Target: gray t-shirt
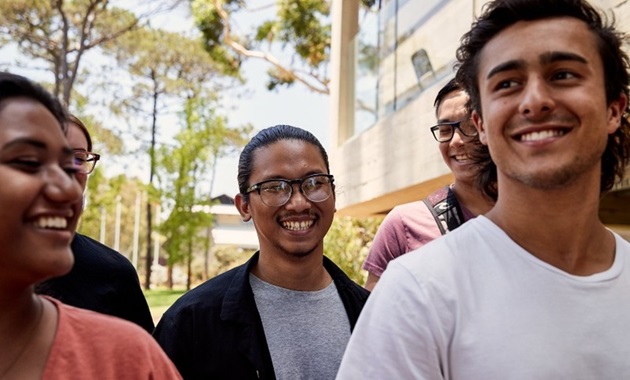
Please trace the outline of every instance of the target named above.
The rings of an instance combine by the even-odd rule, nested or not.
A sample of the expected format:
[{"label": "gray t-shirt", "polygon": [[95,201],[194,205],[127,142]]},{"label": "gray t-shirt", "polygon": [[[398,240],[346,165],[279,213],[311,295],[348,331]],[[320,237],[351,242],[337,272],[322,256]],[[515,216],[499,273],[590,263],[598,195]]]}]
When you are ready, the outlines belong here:
[{"label": "gray t-shirt", "polygon": [[265,282],[250,273],[249,279],[253,290],[256,303],[262,322],[277,380],[322,380],[335,378],[346,346],[351,334],[350,325],[344,306],[333,282],[323,290],[315,291],[298,291],[282,288]]}]

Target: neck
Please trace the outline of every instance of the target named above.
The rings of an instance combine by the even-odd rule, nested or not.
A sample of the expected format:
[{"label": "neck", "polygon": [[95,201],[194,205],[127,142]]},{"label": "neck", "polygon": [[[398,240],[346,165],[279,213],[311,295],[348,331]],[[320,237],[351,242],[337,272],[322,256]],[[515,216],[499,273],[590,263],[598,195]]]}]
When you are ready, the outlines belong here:
[{"label": "neck", "polygon": [[314,291],[323,289],[329,285],[332,279],[323,266],[323,254],[319,254],[313,253],[304,257],[288,257],[281,259],[276,256],[268,255],[261,249],[258,261],[252,269],[252,273],[262,280],[277,286],[292,290],[307,291]]},{"label": "neck", "polygon": [[588,275],[608,270],[614,261],[615,243],[613,235],[607,230],[599,218],[599,182],[590,185],[582,184],[555,189],[536,189],[523,186],[512,186],[509,180],[500,179],[499,199],[496,205],[486,216],[505,231],[514,241],[534,256],[568,273],[578,275]]},{"label": "neck", "polygon": [[31,347],[36,339],[44,312],[44,306],[41,298],[29,292],[29,294],[19,298],[11,305],[4,304],[2,310],[2,317],[0,320],[0,345],[4,354],[0,357],[0,379],[14,370],[21,366],[20,362]]},{"label": "neck", "polygon": [[465,182],[460,182],[456,181],[453,185],[453,191],[455,194],[460,205],[470,211],[475,216],[487,213],[494,205],[494,201],[485,195],[477,188],[476,184],[473,184]]}]

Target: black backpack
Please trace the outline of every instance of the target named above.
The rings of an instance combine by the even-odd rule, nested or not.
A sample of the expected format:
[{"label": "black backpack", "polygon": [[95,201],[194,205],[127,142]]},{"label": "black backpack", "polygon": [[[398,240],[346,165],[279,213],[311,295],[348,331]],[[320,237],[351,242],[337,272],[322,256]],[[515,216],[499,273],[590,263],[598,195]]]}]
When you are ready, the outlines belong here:
[{"label": "black backpack", "polygon": [[454,230],[465,222],[462,211],[458,201],[450,186],[446,186],[431,194],[426,198],[423,201],[431,212],[442,234],[443,235]]}]

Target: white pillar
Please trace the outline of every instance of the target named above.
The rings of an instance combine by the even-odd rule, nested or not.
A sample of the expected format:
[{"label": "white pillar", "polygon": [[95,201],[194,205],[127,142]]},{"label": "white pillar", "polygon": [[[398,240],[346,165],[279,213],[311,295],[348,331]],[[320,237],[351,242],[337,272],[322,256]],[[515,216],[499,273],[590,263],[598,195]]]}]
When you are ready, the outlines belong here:
[{"label": "white pillar", "polygon": [[137,192],[136,199],[135,210],[134,229],[133,238],[132,261],[133,266],[137,269],[138,267],[138,261],[139,241],[140,219],[140,215],[141,199],[142,197],[140,192]]},{"label": "white pillar", "polygon": [[105,207],[101,206],[100,209],[101,213],[101,217],[100,236],[99,241],[103,244],[105,244],[106,226],[106,212]]},{"label": "white pillar", "polygon": [[159,243],[159,234],[156,230],[159,225],[160,221],[160,204],[156,205],[155,216],[155,228],[153,229],[154,243],[154,253],[153,257],[154,261],[153,264],[156,268],[159,262],[159,254],[160,250]]},{"label": "white pillar", "polygon": [[120,239],[121,217],[121,197],[119,194],[116,198],[116,204],[115,225],[115,229],[114,246],[114,250],[120,252]]},{"label": "white pillar", "polygon": [[355,50],[354,39],[358,31],[359,0],[333,0],[331,12],[332,25],[331,34],[330,93],[330,150],[334,151],[354,134],[354,88],[355,84],[354,75],[354,68]]}]

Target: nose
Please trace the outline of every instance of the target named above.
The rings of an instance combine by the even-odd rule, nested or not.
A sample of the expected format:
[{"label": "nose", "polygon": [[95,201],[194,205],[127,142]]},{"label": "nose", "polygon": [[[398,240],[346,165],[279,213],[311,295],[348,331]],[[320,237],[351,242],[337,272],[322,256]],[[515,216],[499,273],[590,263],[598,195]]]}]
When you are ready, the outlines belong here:
[{"label": "nose", "polygon": [[449,143],[452,146],[458,146],[463,145],[465,141],[470,138],[463,135],[461,130],[458,128],[454,130],[453,136]]},{"label": "nose", "polygon": [[80,202],[82,197],[82,189],[77,179],[67,174],[61,166],[55,165],[48,170],[47,180],[47,184],[45,188],[45,196],[50,200],[56,203],[73,203]]},{"label": "nose", "polygon": [[523,90],[523,97],[519,107],[519,112],[525,117],[531,119],[538,119],[547,116],[550,111],[554,109],[555,103],[553,97],[546,81],[541,78],[535,77],[537,78],[530,79]]},{"label": "nose", "polygon": [[292,184],[292,193],[289,199],[285,205],[286,208],[298,212],[300,212],[310,208],[311,206],[311,201],[308,200],[301,190],[300,184]]}]

